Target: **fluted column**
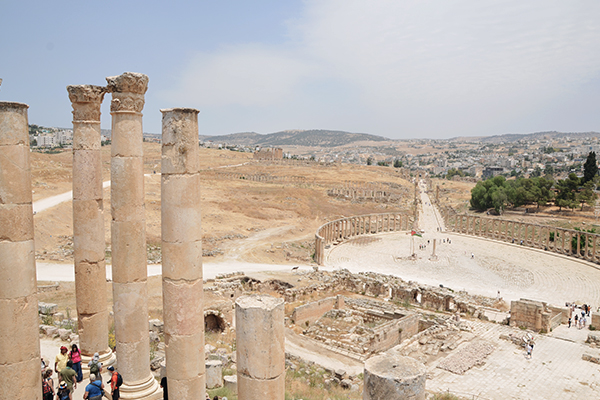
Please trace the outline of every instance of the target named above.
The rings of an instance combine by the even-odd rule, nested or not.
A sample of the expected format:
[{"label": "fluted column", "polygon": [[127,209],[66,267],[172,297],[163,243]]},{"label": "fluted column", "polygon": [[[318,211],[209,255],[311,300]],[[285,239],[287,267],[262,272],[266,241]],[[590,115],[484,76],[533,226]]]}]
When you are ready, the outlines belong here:
[{"label": "fluted column", "polygon": [[112,95],[111,110],[112,122],[111,171],[111,206],[112,218],[111,227],[113,290],[115,329],[118,357],[118,368],[125,382],[120,391],[122,399],[151,399],[160,398],[161,392],[150,371],[147,296],[147,260],[146,253],[143,154],[142,110],[144,105],[144,95],[147,89],[148,77],[142,74],[128,72],[119,76],[107,78],[108,88]]},{"label": "fluted column", "polygon": [[79,346],[84,358],[82,365],[87,367],[87,362],[96,352],[100,353],[104,365],[114,364],[115,358],[108,344],[108,318],[106,284],[104,219],[103,212],[102,166],[101,153],[100,108],[106,91],[104,87],[89,85],[70,85],[67,89],[73,108],[73,237],[76,299],[78,319]]},{"label": "fluted column", "polygon": [[40,371],[40,355],[38,310],[33,217],[30,167],[27,104],[0,101],[0,320],[2,324],[0,331],[0,399],[42,399],[42,387]]},{"label": "fluted column", "polygon": [[169,394],[172,398],[182,400],[203,399],[205,395],[204,328],[203,301],[202,238],[201,223],[198,129],[198,110],[187,108],[163,109],[162,128],[161,200],[162,273],[164,329],[166,349],[166,370],[168,382]]}]

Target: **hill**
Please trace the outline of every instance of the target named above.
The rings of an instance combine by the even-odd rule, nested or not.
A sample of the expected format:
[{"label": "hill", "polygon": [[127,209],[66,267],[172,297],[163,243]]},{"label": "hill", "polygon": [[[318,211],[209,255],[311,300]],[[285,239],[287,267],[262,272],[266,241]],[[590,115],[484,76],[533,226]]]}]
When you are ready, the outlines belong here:
[{"label": "hill", "polygon": [[356,142],[378,142],[389,141],[390,139],[375,135],[360,133],[353,133],[341,131],[321,130],[287,130],[268,134],[261,134],[253,132],[247,132],[216,136],[200,136],[200,140],[207,141],[220,142],[239,145],[280,146],[309,146],[332,147],[341,146]]},{"label": "hill", "polygon": [[449,139],[449,141],[464,142],[496,143],[500,143],[502,142],[507,143],[516,142],[520,140],[524,140],[528,141],[535,140],[549,140],[561,138],[569,138],[580,139],[588,137],[600,137],[600,133],[596,132],[562,132],[551,131],[547,132],[538,132],[526,134],[506,134],[489,136],[467,137],[457,137]]}]

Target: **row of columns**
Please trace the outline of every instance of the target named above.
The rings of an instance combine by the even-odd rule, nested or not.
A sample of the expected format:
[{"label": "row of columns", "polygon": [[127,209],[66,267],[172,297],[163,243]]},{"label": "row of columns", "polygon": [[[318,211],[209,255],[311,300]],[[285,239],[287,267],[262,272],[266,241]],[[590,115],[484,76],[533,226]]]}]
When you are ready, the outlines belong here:
[{"label": "row of columns", "polygon": [[319,227],[315,236],[315,261],[321,266],[324,261],[324,253],[325,246],[334,242],[338,242],[352,237],[364,235],[408,230],[411,222],[408,216],[397,213],[385,213],[350,217],[332,221]]},{"label": "row of columns", "polygon": [[228,172],[217,172],[211,171],[209,176],[211,176],[223,179],[242,179],[251,181],[270,182],[280,182],[301,183],[305,183],[308,181],[306,177],[300,176],[280,176],[260,174],[226,173]]},{"label": "row of columns", "polygon": [[600,235],[593,233],[514,221],[466,215],[454,215],[446,214],[445,220],[447,221],[449,229],[455,232],[467,234],[510,242],[551,251],[562,254],[570,255],[594,262],[600,262],[600,256],[597,252],[597,245],[600,241]]}]

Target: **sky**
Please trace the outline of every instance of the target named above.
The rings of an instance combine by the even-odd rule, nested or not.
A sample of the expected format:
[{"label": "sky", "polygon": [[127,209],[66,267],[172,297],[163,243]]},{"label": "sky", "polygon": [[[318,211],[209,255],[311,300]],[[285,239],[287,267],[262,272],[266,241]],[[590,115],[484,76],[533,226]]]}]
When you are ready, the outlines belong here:
[{"label": "sky", "polygon": [[[144,110],[144,132],[161,133],[161,108],[190,107],[199,109],[199,134],[218,135],[240,132],[270,133],[290,129],[325,129],[374,134],[395,139],[429,138],[433,139],[547,131],[584,132],[600,130],[600,0],[332,0],[110,1],[22,1],[4,1],[0,8],[0,101],[16,101],[29,104],[29,122],[44,126],[72,127],[71,105],[65,87],[70,84],[106,85],[105,77],[129,71],[148,74],[149,83]],[[102,105],[102,129],[110,129],[109,94]]]}]

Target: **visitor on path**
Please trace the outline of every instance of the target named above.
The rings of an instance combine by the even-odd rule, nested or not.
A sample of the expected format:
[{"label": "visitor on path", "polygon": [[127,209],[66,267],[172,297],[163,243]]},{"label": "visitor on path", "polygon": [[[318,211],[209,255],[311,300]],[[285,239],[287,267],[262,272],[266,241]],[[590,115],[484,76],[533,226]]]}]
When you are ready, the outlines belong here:
[{"label": "visitor on path", "polygon": [[167,378],[166,376],[162,378],[160,382],[160,386],[163,390],[163,400],[168,400],[168,387]]},{"label": "visitor on path", "polygon": [[69,353],[69,357],[73,364],[73,369],[77,373],[77,377],[76,379],[79,384],[83,379],[83,377],[81,365],[81,353],[76,344],[72,344],[71,350]]},{"label": "visitor on path", "polygon": [[570,316],[568,319],[568,328],[572,327],[571,326],[572,320]]},{"label": "visitor on path", "polygon": [[109,382],[111,386],[111,390],[112,400],[118,400],[120,397],[119,389],[122,384],[123,381],[121,375],[117,372],[113,366],[109,366],[107,369],[112,374]]},{"label": "visitor on path", "polygon": [[90,382],[86,387],[83,399],[94,400],[101,400],[103,395],[103,388],[104,386],[101,380],[97,379],[96,374],[90,374],[89,378]]},{"label": "visitor on path", "polygon": [[72,390],[70,390],[65,382],[61,382],[58,389],[56,393],[56,400],[73,400],[72,395]]},{"label": "visitor on path", "polygon": [[526,352],[527,350],[526,357],[526,358],[530,359],[532,358],[533,344],[532,342],[529,342],[526,347]]},{"label": "visitor on path", "polygon": [[98,379],[102,381],[101,373],[102,371],[102,364],[99,360],[99,353],[95,352],[93,357],[88,364],[88,366],[90,370],[90,374],[95,374]]},{"label": "visitor on path", "polygon": [[68,350],[65,346],[61,346],[60,350],[60,354],[58,354],[55,358],[55,364],[54,369],[57,374],[61,372],[60,371],[66,367],[68,359],[68,353],[67,355]]},{"label": "visitor on path", "polygon": [[474,253],[471,253],[471,259],[474,259]]},{"label": "visitor on path", "polygon": [[574,321],[575,326],[579,329],[579,325],[578,316],[579,315],[575,314]]},{"label": "visitor on path", "polygon": [[76,387],[76,378],[77,374],[73,368],[72,367],[73,364],[71,360],[67,361],[67,365],[59,374],[59,378],[66,383],[69,389],[69,390],[73,391]]},{"label": "visitor on path", "polygon": [[54,385],[52,377],[51,378],[53,371],[49,368],[43,372],[42,377],[43,400],[53,400],[54,396]]}]

